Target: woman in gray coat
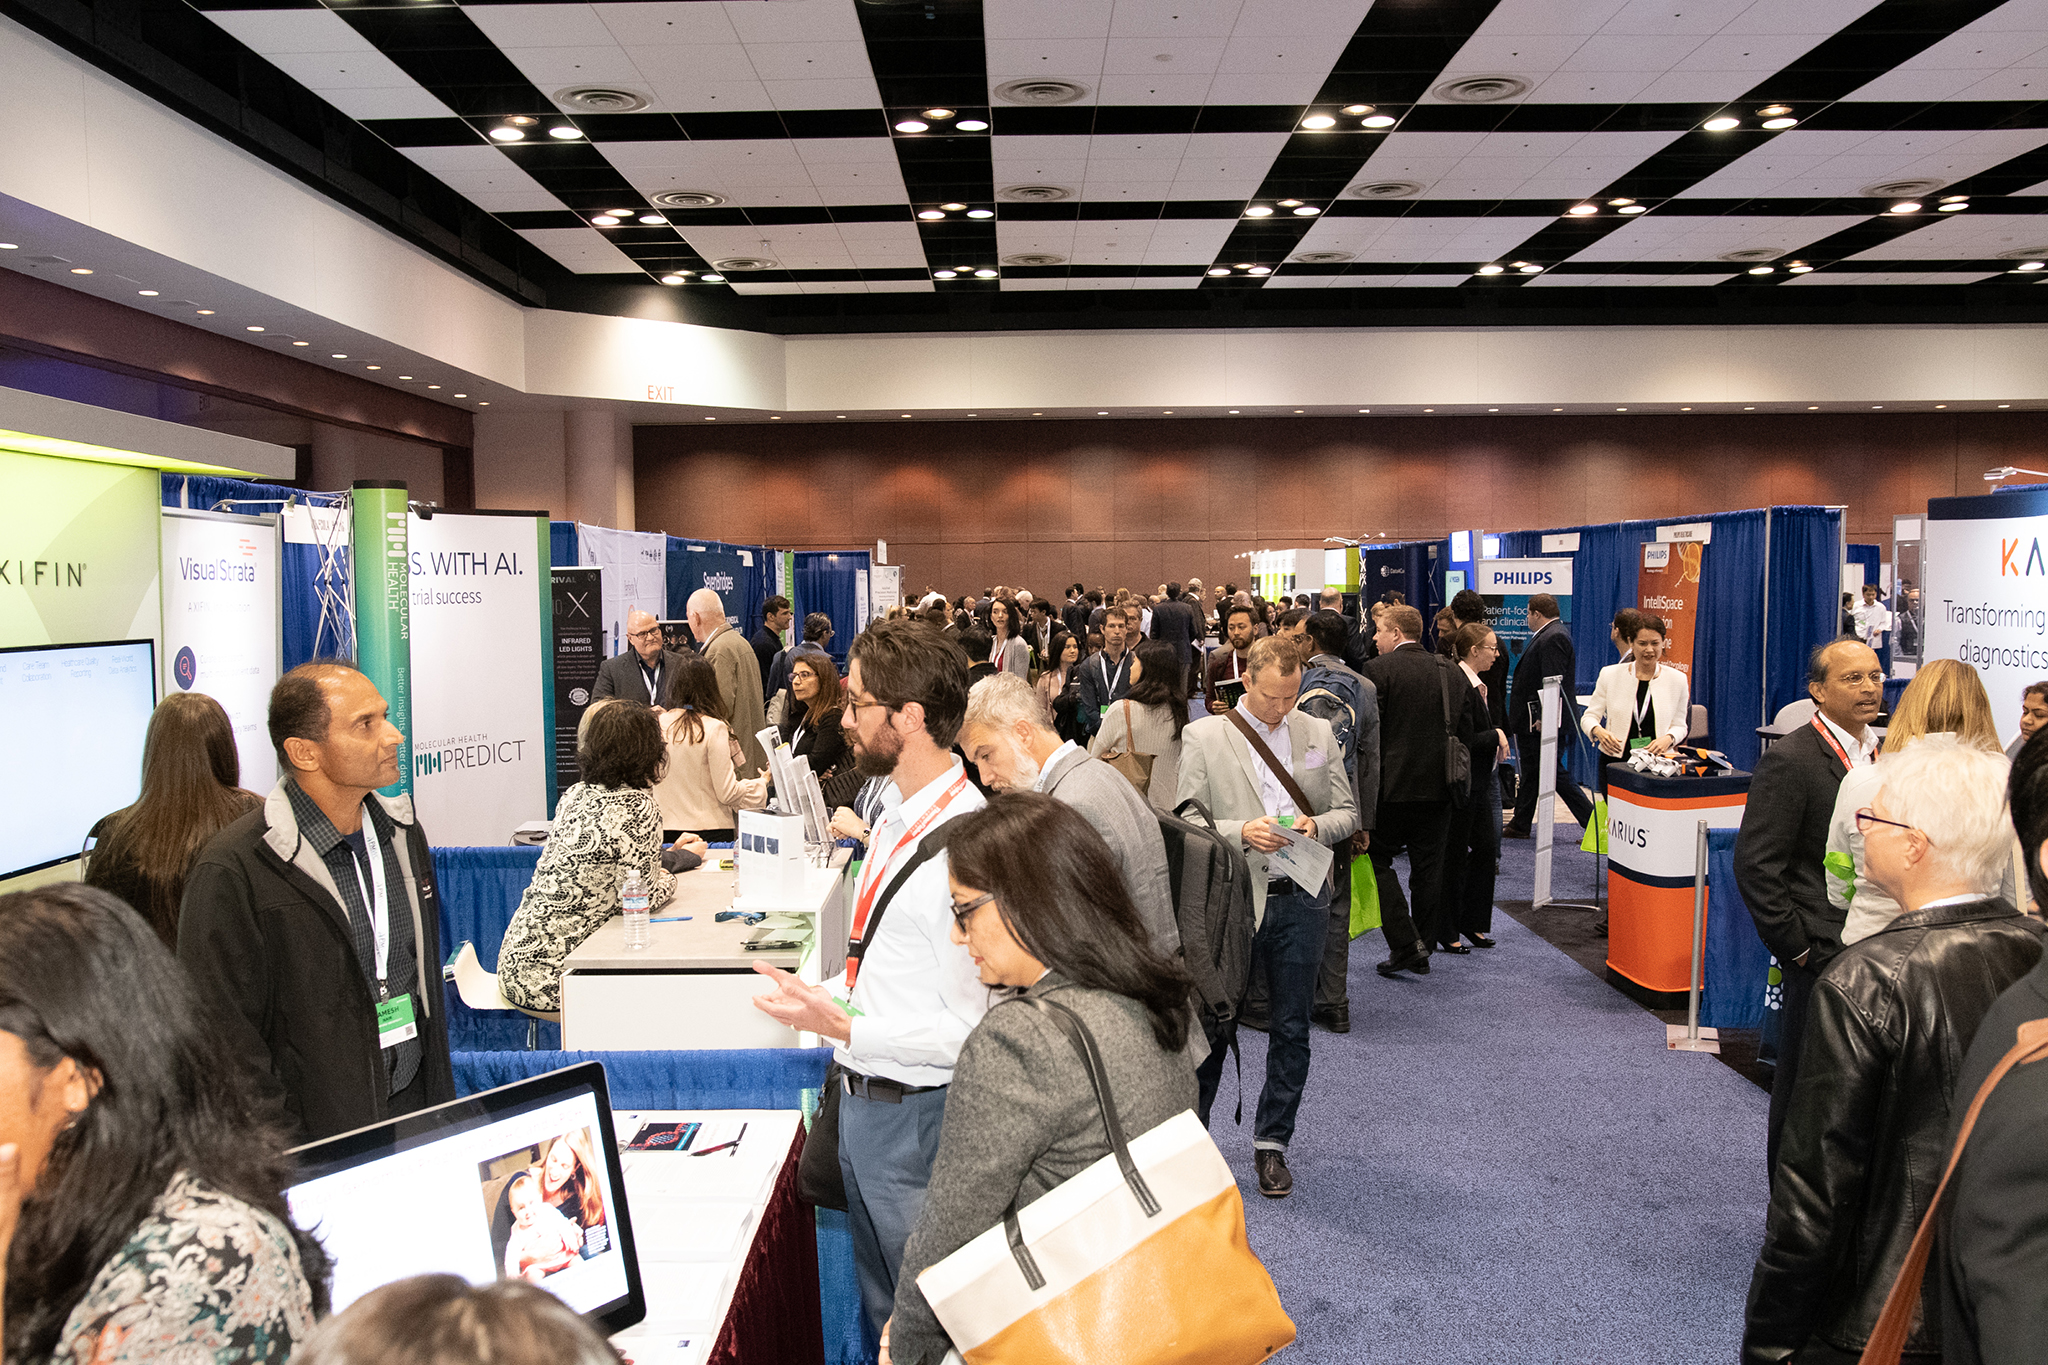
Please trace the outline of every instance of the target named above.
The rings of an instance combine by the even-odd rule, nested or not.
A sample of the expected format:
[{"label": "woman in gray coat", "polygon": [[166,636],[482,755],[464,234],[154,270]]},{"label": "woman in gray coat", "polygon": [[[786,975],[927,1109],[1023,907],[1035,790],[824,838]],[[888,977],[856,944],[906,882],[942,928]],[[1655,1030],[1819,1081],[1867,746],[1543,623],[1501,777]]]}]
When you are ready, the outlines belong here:
[{"label": "woman in gray coat", "polygon": [[[1135,1138],[1196,1104],[1194,1067],[1185,1051],[1191,983],[1180,963],[1158,956],[1126,892],[1107,845],[1075,810],[1049,796],[1021,793],[994,797],[984,810],[952,822],[948,844],[956,942],[967,947],[986,985],[1013,988],[1013,997],[1050,997],[1078,1014],[1098,1041],[1108,1086],[1128,1138]],[[1062,1030],[1035,1008],[1007,1001],[992,1008],[964,1043],[954,1071],[925,1203],[904,1250],[892,1319],[883,1334],[880,1365],[937,1365],[952,1344],[916,1283],[917,1275],[999,1222],[1012,1202],[1021,1209],[1111,1152],[1099,1106],[1077,1053]]]}]

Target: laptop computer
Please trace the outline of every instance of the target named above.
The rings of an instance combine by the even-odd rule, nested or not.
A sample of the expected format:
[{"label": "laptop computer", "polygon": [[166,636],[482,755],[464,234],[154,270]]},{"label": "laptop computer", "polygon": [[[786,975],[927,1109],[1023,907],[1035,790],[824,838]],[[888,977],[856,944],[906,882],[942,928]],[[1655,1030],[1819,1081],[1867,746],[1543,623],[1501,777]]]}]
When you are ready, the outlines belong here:
[{"label": "laptop computer", "polygon": [[333,1262],[334,1312],[382,1285],[419,1274],[452,1273],[480,1286],[516,1276],[548,1290],[606,1334],[641,1323],[646,1307],[603,1066],[587,1062],[294,1149],[300,1172],[286,1193],[295,1223],[319,1239]]}]

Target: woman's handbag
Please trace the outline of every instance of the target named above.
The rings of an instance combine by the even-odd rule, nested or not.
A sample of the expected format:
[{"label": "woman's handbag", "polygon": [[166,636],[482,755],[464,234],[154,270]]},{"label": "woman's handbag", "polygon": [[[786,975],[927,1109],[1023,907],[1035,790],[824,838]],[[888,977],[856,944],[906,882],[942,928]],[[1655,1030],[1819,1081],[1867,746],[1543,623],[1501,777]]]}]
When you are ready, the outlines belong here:
[{"label": "woman's handbag", "polygon": [[1148,795],[1155,755],[1136,753],[1130,701],[1126,699],[1123,703],[1126,726],[1125,747],[1119,750],[1109,750],[1102,755],[1102,759],[1131,782],[1141,796]]},{"label": "woman's handbag", "polygon": [[1242,1200],[1230,1169],[1194,1113],[1186,1110],[1127,1143],[1106,1080],[1096,1040],[1072,1010],[1042,997],[1024,997],[1065,1031],[1088,1073],[1113,1151],[1020,1211],[1012,1206],[1001,1222],[918,1275],[918,1285],[967,1365],[1056,1365],[1118,1361],[1118,1365],[1252,1365],[1296,1338],[1269,1274],[1247,1245]]},{"label": "woman's handbag", "polygon": [[1364,933],[1382,927],[1383,919],[1374,867],[1368,855],[1361,854],[1352,857],[1350,865],[1350,911],[1349,936],[1354,939]]}]

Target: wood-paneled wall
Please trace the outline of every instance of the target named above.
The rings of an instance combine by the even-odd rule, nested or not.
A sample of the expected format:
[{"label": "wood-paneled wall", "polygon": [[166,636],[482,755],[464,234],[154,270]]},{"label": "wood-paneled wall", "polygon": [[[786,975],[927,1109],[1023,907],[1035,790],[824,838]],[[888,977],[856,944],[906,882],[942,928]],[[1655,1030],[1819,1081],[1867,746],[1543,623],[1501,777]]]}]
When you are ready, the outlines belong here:
[{"label": "wood-paneled wall", "polygon": [[1803,503],[1846,504],[1851,541],[1890,544],[1893,514],[1923,511],[1928,498],[1985,492],[1984,469],[2009,464],[2048,470],[2048,413],[1872,414],[1247,419],[1071,422],[924,422],[724,427],[644,426],[635,429],[636,498],[641,529],[798,549],[859,549],[885,539],[910,591],[933,586],[951,594],[1006,583],[1048,593],[1074,581],[1147,591],[1166,579],[1244,580],[1241,551],[1318,545],[1323,537],[1434,538],[1454,529],[1519,530]]}]

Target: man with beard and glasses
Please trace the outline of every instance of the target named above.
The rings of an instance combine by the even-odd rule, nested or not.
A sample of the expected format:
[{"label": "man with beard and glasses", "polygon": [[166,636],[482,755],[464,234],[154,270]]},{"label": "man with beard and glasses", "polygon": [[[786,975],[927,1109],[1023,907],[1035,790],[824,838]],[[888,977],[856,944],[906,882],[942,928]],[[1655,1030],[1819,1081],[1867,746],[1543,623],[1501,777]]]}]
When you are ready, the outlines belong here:
[{"label": "man with beard and glasses", "polygon": [[882,894],[944,822],[984,808],[985,801],[951,751],[966,708],[968,659],[959,647],[921,621],[879,621],[853,641],[842,726],[861,774],[890,777],[854,892],[853,947],[843,982],[815,988],[765,963],[755,967],[776,986],[754,1004],[787,1026],[832,1039],[843,1098],[839,1111],[839,1154],[863,1307],[876,1334],[890,1316],[905,1243],[923,1204],[954,1064],[962,1045],[990,1006],[990,996],[966,950],[951,941],[952,905],[946,856],[940,852],[912,871],[874,920]]}]

